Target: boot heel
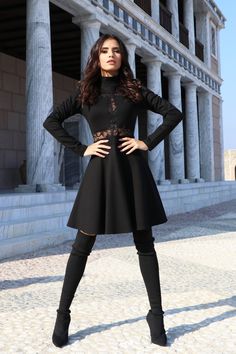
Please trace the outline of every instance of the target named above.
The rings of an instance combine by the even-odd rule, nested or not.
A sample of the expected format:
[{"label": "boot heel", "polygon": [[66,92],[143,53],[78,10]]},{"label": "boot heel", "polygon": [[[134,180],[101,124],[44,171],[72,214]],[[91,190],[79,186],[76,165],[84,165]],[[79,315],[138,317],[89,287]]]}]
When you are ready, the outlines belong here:
[{"label": "boot heel", "polygon": [[151,342],[158,345],[162,346],[166,346],[167,344],[167,338],[166,333],[164,327],[163,318],[163,314],[157,315],[153,314],[150,309],[148,313],[146,316],[146,320],[149,326],[150,330]]},{"label": "boot heel", "polygon": [[61,347],[67,344],[68,342],[68,330],[71,319],[70,314],[70,310],[67,312],[63,312],[58,309],[57,312],[57,316],[56,320],[52,337],[52,340],[53,344],[57,347]]}]

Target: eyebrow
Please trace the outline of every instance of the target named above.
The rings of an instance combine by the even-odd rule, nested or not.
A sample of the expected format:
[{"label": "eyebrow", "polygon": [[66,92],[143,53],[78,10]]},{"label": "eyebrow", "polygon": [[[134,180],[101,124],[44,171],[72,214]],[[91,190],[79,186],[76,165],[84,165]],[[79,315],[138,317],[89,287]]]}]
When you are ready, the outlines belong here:
[{"label": "eyebrow", "polygon": [[[108,49],[108,47],[102,47],[102,49]],[[119,49],[119,47],[113,47],[113,49]]]}]

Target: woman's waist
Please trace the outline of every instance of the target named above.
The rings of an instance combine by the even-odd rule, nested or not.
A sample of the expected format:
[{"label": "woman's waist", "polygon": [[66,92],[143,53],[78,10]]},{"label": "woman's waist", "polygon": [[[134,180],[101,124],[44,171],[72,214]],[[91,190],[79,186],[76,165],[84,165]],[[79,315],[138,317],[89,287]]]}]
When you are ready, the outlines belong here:
[{"label": "woman's waist", "polygon": [[121,127],[117,127],[110,127],[107,129],[101,130],[96,132],[92,134],[93,136],[94,142],[95,142],[102,139],[107,139],[116,141],[121,137],[127,136],[130,137],[134,137],[133,130],[129,128]]}]

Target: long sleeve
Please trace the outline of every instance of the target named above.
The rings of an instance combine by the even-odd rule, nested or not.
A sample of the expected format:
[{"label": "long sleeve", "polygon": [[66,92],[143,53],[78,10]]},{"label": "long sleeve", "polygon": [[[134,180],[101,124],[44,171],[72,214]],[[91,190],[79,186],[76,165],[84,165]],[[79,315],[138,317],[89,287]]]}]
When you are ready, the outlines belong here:
[{"label": "long sleeve", "polygon": [[163,123],[154,130],[154,132],[149,135],[144,139],[143,138],[144,143],[148,146],[148,150],[150,151],[166,137],[178,124],[183,118],[182,112],[169,102],[165,99],[156,94],[145,86],[141,86],[141,91],[143,98],[141,104],[142,108],[144,108],[152,111],[152,112],[161,114],[163,117]]},{"label": "long sleeve", "polygon": [[77,154],[84,157],[84,153],[88,146],[83,144],[68,133],[62,126],[63,121],[73,115],[80,112],[80,105],[77,100],[78,90],[76,93],[70,96],[50,113],[50,114],[43,123],[43,127],[55,138],[62,144],[66,147],[70,149]]}]

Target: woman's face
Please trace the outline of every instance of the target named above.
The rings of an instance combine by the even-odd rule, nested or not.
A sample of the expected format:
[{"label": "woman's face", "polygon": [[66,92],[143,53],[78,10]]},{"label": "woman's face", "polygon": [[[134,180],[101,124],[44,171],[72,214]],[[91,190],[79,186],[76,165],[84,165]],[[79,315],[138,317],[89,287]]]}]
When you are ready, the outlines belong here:
[{"label": "woman's face", "polygon": [[120,51],[119,44],[116,39],[110,38],[106,40],[105,40],[101,48],[99,58],[101,73],[102,76],[113,76],[118,74],[119,69],[121,65],[121,60],[122,60]]}]

